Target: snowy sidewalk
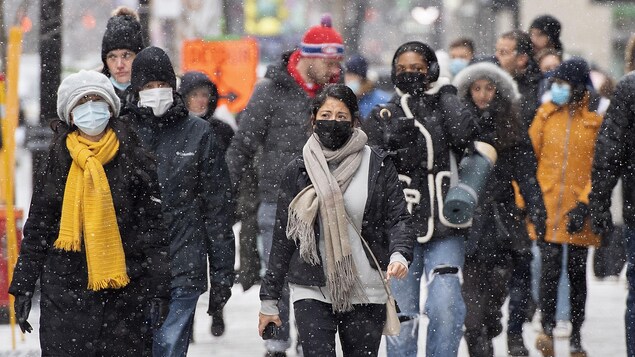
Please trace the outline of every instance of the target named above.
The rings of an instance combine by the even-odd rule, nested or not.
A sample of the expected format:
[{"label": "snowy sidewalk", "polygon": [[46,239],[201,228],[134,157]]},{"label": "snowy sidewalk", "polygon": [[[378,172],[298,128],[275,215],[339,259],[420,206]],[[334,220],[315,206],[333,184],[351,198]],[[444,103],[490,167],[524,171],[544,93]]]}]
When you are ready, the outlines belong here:
[{"label": "snowy sidewalk", "polygon": [[[257,334],[257,316],[259,308],[258,285],[245,292],[237,284],[233,290],[233,295],[225,308],[226,333],[220,337],[213,337],[209,331],[211,318],[206,314],[208,294],[202,295],[199,301],[195,321],[195,341],[190,347],[188,355],[192,357],[206,356],[264,356],[265,352],[262,341]],[[623,317],[625,308],[626,286],[624,276],[618,281],[598,281],[590,277],[587,306],[587,317],[582,331],[584,344],[591,357],[601,356],[620,357],[625,356],[624,325]],[[30,319],[35,333],[26,335],[24,342],[18,341],[16,351],[11,351],[11,333],[8,325],[0,325],[0,357],[15,356],[39,356],[38,327],[39,311],[35,303]],[[541,356],[532,346],[537,333],[532,324],[526,324],[524,335],[527,346],[531,352],[531,356]],[[507,357],[505,333],[495,339],[495,356]],[[557,356],[568,356],[568,340],[563,339],[556,342]],[[421,351],[425,340],[425,319],[423,319],[420,340]],[[464,343],[458,356],[467,356]],[[380,356],[385,356],[385,350],[382,344]],[[295,356],[295,352],[290,352],[288,356]]]}]

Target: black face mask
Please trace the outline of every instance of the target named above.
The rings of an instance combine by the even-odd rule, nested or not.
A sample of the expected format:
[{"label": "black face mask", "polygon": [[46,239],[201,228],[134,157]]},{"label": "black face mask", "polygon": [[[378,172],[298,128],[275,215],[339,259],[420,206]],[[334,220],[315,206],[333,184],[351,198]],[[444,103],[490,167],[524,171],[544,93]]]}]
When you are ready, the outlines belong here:
[{"label": "black face mask", "polygon": [[427,78],[426,74],[419,72],[403,72],[396,75],[395,79],[396,83],[395,84],[401,91],[409,94],[413,96],[420,96],[426,91],[427,87]]},{"label": "black face mask", "polygon": [[351,122],[347,121],[325,120],[316,120],[314,130],[323,146],[331,150],[336,150],[342,147],[349,139],[352,135],[352,131]]}]

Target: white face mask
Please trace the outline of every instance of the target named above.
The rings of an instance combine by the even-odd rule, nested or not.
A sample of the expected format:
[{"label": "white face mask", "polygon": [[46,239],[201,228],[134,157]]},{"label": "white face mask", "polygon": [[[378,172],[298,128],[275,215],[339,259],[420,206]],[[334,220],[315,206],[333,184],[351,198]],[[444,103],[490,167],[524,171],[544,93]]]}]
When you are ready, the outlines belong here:
[{"label": "white face mask", "polygon": [[99,101],[90,101],[75,107],[72,111],[74,125],[78,127],[80,131],[88,135],[93,136],[100,134],[105,130],[111,116],[109,109],[109,105],[105,102]]},{"label": "white face mask", "polygon": [[157,117],[162,117],[173,104],[173,97],[172,88],[167,88],[155,88],[151,89],[143,90],[139,92],[139,101],[138,103],[139,107],[147,107],[152,108],[153,114]]}]

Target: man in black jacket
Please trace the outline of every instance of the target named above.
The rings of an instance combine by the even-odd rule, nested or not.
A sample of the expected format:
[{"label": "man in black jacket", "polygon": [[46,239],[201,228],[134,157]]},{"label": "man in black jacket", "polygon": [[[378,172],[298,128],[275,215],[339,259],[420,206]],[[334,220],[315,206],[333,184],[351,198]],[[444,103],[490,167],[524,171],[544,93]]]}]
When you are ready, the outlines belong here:
[{"label": "man in black jacket", "polygon": [[[521,95],[520,102],[520,117],[527,130],[533,120],[539,105],[538,96],[538,89],[541,76],[538,68],[532,58],[532,49],[531,38],[526,32],[519,30],[514,30],[501,35],[497,42],[495,55],[499,65],[513,77],[517,84]],[[510,284],[510,292],[509,315],[507,335],[508,339],[508,352],[515,356],[529,356],[529,352],[524,344],[522,336],[522,327],[527,315],[528,306],[532,300],[530,292],[531,274],[530,266],[532,258],[531,251],[527,251],[523,254],[513,255],[514,267]]]},{"label": "man in black jacket", "polygon": [[[263,265],[267,266],[272,241],[279,185],[285,166],[300,154],[309,134],[310,102],[324,84],[339,82],[340,64],[344,54],[343,39],[331,26],[330,19],[324,18],[321,25],[312,27],[305,33],[300,48],[290,53],[284,54],[281,62],[268,68],[264,79],[258,83],[246,108],[241,114],[239,128],[227,152],[228,164],[234,187],[239,187],[247,165],[258,155],[258,184],[260,203],[258,210],[259,239],[262,247],[261,258]],[[286,349],[290,348],[288,321],[289,305],[288,290],[285,289],[287,295],[281,298],[279,307],[282,321],[286,321],[276,339],[266,340],[266,346],[269,356],[284,356]]]},{"label": "man in black jacket", "polygon": [[589,204],[593,232],[602,235],[604,239],[614,229],[610,210],[611,198],[611,193],[619,178],[623,179],[623,203],[624,233],[627,261],[627,269],[628,293],[625,320],[627,353],[628,357],[635,357],[635,173],[633,169],[635,164],[635,113],[635,72],[631,72],[621,79],[617,86],[597,137],[592,170],[592,190],[589,196]]},{"label": "man in black jacket", "polygon": [[176,91],[176,77],[170,60],[164,51],[156,47],[148,47],[140,52],[132,63],[131,93],[128,103],[129,112],[121,119],[130,122],[145,144],[156,157],[162,197],[162,208],[171,243],[170,247],[172,279],[171,300],[167,320],[154,337],[153,352],[155,356],[186,356],[189,338],[198,297],[207,290],[207,259],[209,255],[211,290],[210,309],[217,310],[222,308],[230,296],[234,278],[234,238],[231,226],[233,210],[229,177],[222,149],[208,122],[200,118],[190,115],[181,97]]}]

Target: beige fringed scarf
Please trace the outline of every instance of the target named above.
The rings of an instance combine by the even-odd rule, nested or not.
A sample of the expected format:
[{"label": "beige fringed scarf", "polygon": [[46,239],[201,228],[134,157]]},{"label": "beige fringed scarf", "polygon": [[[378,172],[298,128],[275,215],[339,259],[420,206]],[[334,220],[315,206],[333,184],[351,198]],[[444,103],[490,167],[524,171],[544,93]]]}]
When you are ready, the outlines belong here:
[{"label": "beige fringed scarf", "polygon": [[[300,244],[300,255],[305,262],[314,265],[319,264],[319,256],[313,228],[318,212],[323,226],[321,235],[325,242],[327,283],[332,298],[334,311],[352,311],[351,298],[356,295],[363,299],[361,286],[354,262],[348,232],[348,221],[343,199],[343,195],[362,161],[363,149],[368,140],[366,134],[359,129],[354,129],[351,139],[341,148],[335,151],[322,147],[315,135],[311,136],[303,148],[303,156],[308,174],[312,184],[300,191],[290,204],[289,209],[287,229],[287,237]],[[335,167],[331,172],[329,164]]]}]

